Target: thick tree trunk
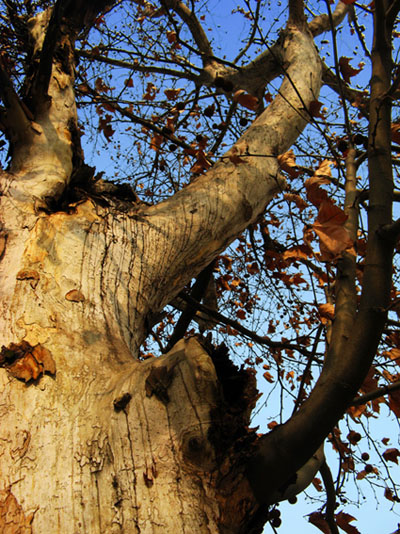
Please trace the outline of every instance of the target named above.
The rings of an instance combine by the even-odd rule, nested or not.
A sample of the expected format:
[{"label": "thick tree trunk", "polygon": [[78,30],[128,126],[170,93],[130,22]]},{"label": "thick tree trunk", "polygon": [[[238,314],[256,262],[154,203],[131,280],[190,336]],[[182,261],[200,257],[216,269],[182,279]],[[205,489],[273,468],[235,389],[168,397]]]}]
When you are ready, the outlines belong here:
[{"label": "thick tree trunk", "polygon": [[[147,308],[141,292],[124,297],[131,276],[139,288],[147,285],[141,253],[125,258],[123,246],[119,245],[120,253],[109,253],[118,228],[108,220],[106,210],[95,208],[91,202],[81,204],[71,213],[25,217],[25,229],[17,231],[24,215],[14,204],[10,213],[3,198],[3,214],[8,232],[1,268],[1,297],[3,316],[1,323],[2,359],[1,381],[0,478],[3,484],[0,500],[0,532],[84,534],[167,532],[227,533],[242,532],[257,509],[252,493],[240,469],[240,458],[228,450],[238,438],[245,440],[253,393],[239,409],[231,399],[225,402],[226,387],[219,382],[211,357],[194,339],[180,342],[169,354],[155,360],[136,361],[137,347],[145,335],[143,315],[136,310]],[[229,419],[229,432],[221,433],[223,416]],[[132,237],[128,232],[125,241],[131,250]],[[239,400],[244,391],[237,391]]]}]

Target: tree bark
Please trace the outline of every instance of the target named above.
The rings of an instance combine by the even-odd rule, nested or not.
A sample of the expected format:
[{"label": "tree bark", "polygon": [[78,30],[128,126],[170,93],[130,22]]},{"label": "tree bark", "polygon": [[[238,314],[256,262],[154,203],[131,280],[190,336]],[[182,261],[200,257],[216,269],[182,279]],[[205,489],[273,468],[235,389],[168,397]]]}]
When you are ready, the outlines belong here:
[{"label": "tree bark", "polygon": [[[74,19],[64,26],[66,11],[82,9],[82,21],[95,18],[94,3],[58,1],[56,11],[48,11],[30,22],[33,41],[32,61],[37,67],[24,103],[11,90],[2,95],[9,107],[5,128],[13,149],[11,169],[1,173],[0,285],[1,402],[0,471],[3,488],[0,497],[0,530],[5,532],[82,534],[167,532],[239,534],[261,532],[265,511],[255,497],[243,470],[257,440],[247,426],[256,395],[253,380],[214,358],[194,340],[180,342],[167,355],[151,361],[139,362],[139,348],[146,336],[150,316],[163,308],[195,276],[264,211],[268,202],[283,186],[276,157],[290,147],[310,119],[310,103],[317,99],[321,83],[321,64],[309,31],[290,22],[279,43],[284,65],[284,79],[278,96],[227,154],[207,172],[167,201],[153,207],[110,199],[108,205],[99,205],[89,192],[75,202],[65,202],[77,173],[83,169],[77,124],[74,92],[73,45],[80,23]],[[217,370],[223,365],[228,366],[228,375]],[[60,32],[51,25],[62,24]]]}]

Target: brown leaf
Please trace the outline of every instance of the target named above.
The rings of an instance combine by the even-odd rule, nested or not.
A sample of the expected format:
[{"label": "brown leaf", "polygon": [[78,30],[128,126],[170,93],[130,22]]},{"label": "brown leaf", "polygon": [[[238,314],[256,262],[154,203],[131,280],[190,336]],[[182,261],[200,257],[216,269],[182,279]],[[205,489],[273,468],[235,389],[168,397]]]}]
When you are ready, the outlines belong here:
[{"label": "brown leaf", "polygon": [[396,417],[400,418],[400,391],[392,391],[389,395],[389,406],[390,408],[396,416]]},{"label": "brown leaf", "polygon": [[339,68],[344,80],[348,83],[350,83],[350,78],[356,75],[360,72],[361,72],[362,68],[356,69],[353,68],[349,63],[351,58],[346,57],[342,56],[339,60]]},{"label": "brown leaf", "polygon": [[328,200],[328,194],[323,188],[322,190],[320,186],[324,184],[330,184],[331,169],[330,167],[331,163],[327,160],[324,160],[315,172],[313,176],[305,181],[305,185],[308,199],[314,206],[319,207],[324,200]]},{"label": "brown leaf", "polygon": [[342,209],[337,206],[330,200],[323,200],[320,205],[318,216],[312,227],[315,232],[318,236],[320,240],[320,245],[321,259],[324,261],[329,261],[335,258],[347,249],[351,248],[353,243],[347,230],[344,226],[347,216]]},{"label": "brown leaf", "polygon": [[241,163],[245,163],[246,161],[239,156],[244,155],[246,154],[248,150],[248,146],[246,142],[244,141],[238,141],[240,142],[236,143],[228,153],[230,161],[237,165]]},{"label": "brown leaf", "polygon": [[240,164],[241,163],[245,163],[246,161],[239,156],[239,152],[238,148],[234,146],[231,150],[229,154],[229,160],[235,164],[236,165]]},{"label": "brown leaf", "polygon": [[165,138],[160,134],[153,134],[155,135],[151,138],[150,147],[151,149],[157,151],[159,150]]},{"label": "brown leaf", "polygon": [[312,482],[313,485],[318,492],[322,492],[323,490],[321,479],[315,477]]},{"label": "brown leaf", "polygon": [[325,534],[330,534],[331,532],[329,525],[325,519],[324,515],[320,512],[314,512],[310,514],[309,513],[308,519],[309,517],[309,522],[315,526]]},{"label": "brown leaf", "polygon": [[277,156],[278,163],[282,170],[288,173],[291,178],[295,178],[299,176],[300,172],[297,169],[294,152],[291,148],[288,152]]},{"label": "brown leaf", "polygon": [[274,379],[272,375],[267,371],[263,373],[263,376],[269,383],[273,383],[274,381]]},{"label": "brown leaf", "polygon": [[351,522],[355,520],[357,520],[349,514],[348,514],[344,512],[339,512],[339,513],[335,515],[335,518],[338,526],[348,534],[360,534],[357,528],[349,524]]},{"label": "brown leaf", "polygon": [[393,492],[390,488],[386,487],[384,491],[384,494],[385,498],[392,502],[394,502],[394,499]]},{"label": "brown leaf", "polygon": [[289,202],[294,202],[301,213],[307,206],[308,206],[304,199],[298,195],[297,194],[289,193],[285,193],[284,196],[285,200]]},{"label": "brown leaf", "polygon": [[180,92],[183,89],[179,88],[177,89],[168,89],[164,90],[165,95],[166,95],[168,100],[175,100],[178,96]]},{"label": "brown leaf", "polygon": [[242,106],[252,111],[256,111],[258,107],[259,102],[258,98],[245,92],[244,90],[239,90],[235,92],[233,96],[233,100],[238,103]]},{"label": "brown leaf", "polygon": [[175,43],[177,39],[177,35],[175,31],[167,31],[167,38],[169,43],[171,44]]},{"label": "brown leaf", "polygon": [[295,260],[299,260],[306,259],[312,255],[312,249],[308,246],[306,244],[293,247],[287,250],[282,254],[282,258],[285,260],[291,259]]},{"label": "brown leaf", "polygon": [[197,158],[195,163],[190,170],[193,174],[201,174],[211,166],[211,164],[208,160],[205,154],[202,150],[198,150],[196,154],[196,158]]},{"label": "brown leaf", "polygon": [[391,137],[393,142],[400,145],[400,123],[393,123],[391,127]]},{"label": "brown leaf", "polygon": [[324,104],[316,100],[315,100],[311,102],[310,101],[309,111],[312,117],[325,119],[325,117],[321,112],[320,110],[323,105]]},{"label": "brown leaf", "polygon": [[397,464],[398,464],[398,462],[397,457],[400,456],[400,451],[396,448],[389,448],[391,449],[387,449],[383,454],[384,459],[387,461],[391,461]]}]

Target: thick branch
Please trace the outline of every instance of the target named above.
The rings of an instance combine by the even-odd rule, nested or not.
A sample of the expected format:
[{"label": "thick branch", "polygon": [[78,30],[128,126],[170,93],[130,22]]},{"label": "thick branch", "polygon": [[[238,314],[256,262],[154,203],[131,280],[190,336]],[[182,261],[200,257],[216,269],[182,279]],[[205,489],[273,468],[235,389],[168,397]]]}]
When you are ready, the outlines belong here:
[{"label": "thick branch", "polygon": [[[324,14],[316,17],[308,24],[309,29],[313,35],[315,37],[328,30],[331,29],[331,23],[329,15]],[[344,19],[347,13],[354,9],[352,5],[347,5],[339,1],[332,15],[333,23],[335,27],[339,25]]]},{"label": "thick branch", "polygon": [[[257,119],[231,150],[203,176],[195,180],[168,200],[158,205],[149,207],[144,214],[148,221],[157,221],[157,250],[165,250],[165,254],[179,258],[174,265],[168,264],[162,273],[158,264],[158,280],[156,308],[161,308],[171,300],[197,272],[203,268],[238,235],[263,212],[267,203],[280,188],[279,168],[275,157],[261,158],[246,157],[248,153],[275,155],[285,152],[292,144],[310,119],[310,115],[307,110],[311,102],[317,98],[321,82],[320,62],[311,36],[295,29],[289,30],[283,43],[284,59],[288,66],[287,73],[276,99]],[[161,238],[158,228],[162,228],[165,238]],[[177,228],[177,220],[182,221]]]},{"label": "thick branch", "polygon": [[358,406],[364,404],[368,402],[384,396],[394,391],[398,391],[400,388],[400,381],[398,381],[393,383],[386,386],[383,386],[372,391],[362,396],[354,398],[350,404],[352,406]]},{"label": "thick branch", "polygon": [[261,501],[267,501],[265,479],[273,487],[290,477],[310,456],[345,412],[365,378],[377,349],[384,326],[390,297],[393,243],[379,237],[379,228],[391,223],[391,207],[393,187],[391,166],[390,99],[381,99],[390,86],[391,52],[384,34],[385,28],[375,12],[375,45],[372,53],[373,67],[371,87],[369,155],[370,201],[368,216],[369,235],[363,281],[363,289],[358,313],[350,336],[343,346],[342,353],[331,359],[329,366],[324,369],[310,396],[289,421],[261,439],[258,453],[249,465],[249,476],[256,494]]}]

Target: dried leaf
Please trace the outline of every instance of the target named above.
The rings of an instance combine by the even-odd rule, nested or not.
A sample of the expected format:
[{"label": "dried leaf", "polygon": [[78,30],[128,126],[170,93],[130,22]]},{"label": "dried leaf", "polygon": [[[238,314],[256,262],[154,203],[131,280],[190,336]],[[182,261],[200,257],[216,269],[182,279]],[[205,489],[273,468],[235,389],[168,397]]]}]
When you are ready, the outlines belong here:
[{"label": "dried leaf", "polygon": [[326,304],[321,304],[318,308],[318,310],[321,320],[322,323],[325,324],[329,321],[332,321],[334,318],[335,308],[334,310],[334,305],[330,303],[324,303]]},{"label": "dried leaf", "polygon": [[400,391],[392,391],[389,395],[389,406],[390,408],[396,416],[396,417],[400,418]]},{"label": "dried leaf", "polygon": [[246,155],[248,151],[248,146],[246,142],[244,141],[238,141],[240,142],[236,143],[228,153],[229,159],[232,162],[236,165],[247,162],[246,161],[246,160],[240,157],[242,155]]},{"label": "dried leaf", "polygon": [[177,89],[168,89],[164,90],[165,95],[166,95],[168,100],[175,100],[178,96],[180,92],[183,89],[179,88]]},{"label": "dried leaf", "polygon": [[325,119],[324,113],[323,115],[320,110],[323,105],[324,104],[316,100],[315,100],[311,102],[310,101],[309,110],[309,111],[312,117]]},{"label": "dried leaf", "polygon": [[308,206],[304,199],[298,195],[290,193],[285,193],[284,196],[285,200],[289,202],[294,202],[301,213],[307,206]]},{"label": "dried leaf", "polygon": [[310,514],[309,513],[308,519],[309,517],[309,522],[315,526],[325,534],[330,534],[331,532],[329,525],[326,520],[324,516],[321,512],[314,512]]},{"label": "dried leaf", "polygon": [[350,83],[350,78],[356,75],[360,72],[361,72],[362,68],[356,69],[353,68],[349,63],[351,58],[350,58],[343,56],[339,58],[339,68],[344,80],[348,83]]},{"label": "dried leaf", "polygon": [[349,524],[351,522],[355,520],[357,520],[352,516],[344,512],[339,512],[339,513],[335,515],[335,518],[338,526],[348,534],[360,534],[360,533],[357,528]]},{"label": "dried leaf", "polygon": [[384,352],[383,355],[388,356],[392,360],[399,360],[400,363],[400,349],[398,348],[393,348],[389,350]]},{"label": "dried leaf", "polygon": [[322,483],[320,478],[315,477],[312,482],[313,485],[318,492],[322,492],[323,490],[323,488]]},{"label": "dried leaf", "polygon": [[246,314],[245,310],[241,309],[240,309],[236,311],[236,315],[238,318],[243,320],[246,319]]},{"label": "dried leaf", "polygon": [[263,372],[263,376],[269,383],[273,383],[274,382],[274,378],[273,378],[272,374],[267,371],[264,374]]},{"label": "dried leaf", "polygon": [[349,249],[354,245],[347,230],[344,226],[347,216],[342,209],[337,206],[330,200],[323,200],[320,205],[318,216],[312,227],[315,232],[318,236],[320,240],[320,244],[321,260],[328,261],[334,259],[347,249]]},{"label": "dried leaf", "polygon": [[393,492],[390,488],[386,487],[384,491],[384,494],[385,498],[392,502],[394,502],[394,499]]},{"label": "dried leaf", "polygon": [[393,123],[391,127],[391,137],[393,142],[400,145],[400,123]]},{"label": "dried leaf", "polygon": [[290,177],[294,178],[298,177],[300,173],[297,169],[294,152],[291,148],[288,152],[277,156],[278,163],[282,170],[288,173]]},{"label": "dried leaf", "polygon": [[197,158],[195,163],[190,170],[193,174],[201,174],[211,166],[211,164],[208,160],[204,152],[205,151],[200,150],[196,152],[196,158]]},{"label": "dried leaf", "polygon": [[153,134],[155,135],[151,138],[150,147],[151,149],[157,151],[159,150],[165,138],[160,134]]},{"label": "dried leaf", "polygon": [[391,449],[387,449],[383,454],[384,459],[387,461],[391,461],[397,464],[398,464],[398,462],[397,457],[400,456],[400,451],[396,448],[389,448]]},{"label": "dried leaf", "polygon": [[245,92],[244,90],[239,90],[235,92],[233,96],[233,100],[238,103],[242,106],[252,111],[256,111],[258,107],[259,103],[259,102],[258,98]]},{"label": "dried leaf", "polygon": [[171,44],[175,43],[177,39],[177,35],[175,31],[167,31],[166,33],[168,41]]},{"label": "dried leaf", "polygon": [[293,247],[287,250],[282,254],[282,258],[285,260],[291,259],[296,260],[300,260],[309,258],[312,254],[312,250],[308,245],[304,244],[305,245],[301,245]]}]

